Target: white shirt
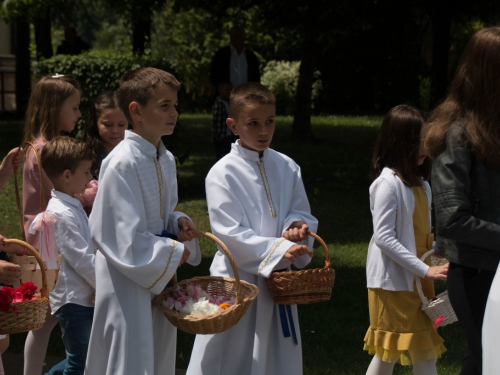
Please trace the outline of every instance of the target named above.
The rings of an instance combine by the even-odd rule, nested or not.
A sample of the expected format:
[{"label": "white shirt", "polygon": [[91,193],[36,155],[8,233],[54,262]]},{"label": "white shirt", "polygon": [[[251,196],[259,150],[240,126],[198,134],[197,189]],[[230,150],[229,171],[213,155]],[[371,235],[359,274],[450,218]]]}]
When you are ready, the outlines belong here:
[{"label": "white shirt", "polygon": [[[232,145],[232,151],[213,166],[206,178],[206,195],[212,231],[230,250],[237,266],[240,278],[258,286],[259,294],[240,321],[230,330],[214,335],[196,335],[187,375],[248,375],[279,374],[302,375],[302,353],[299,324],[296,305],[290,306],[298,339],[297,346],[291,337],[284,337],[281,325],[278,306],[274,303],[264,280],[273,270],[290,267],[291,262],[282,258],[286,251],[295,244],[281,237],[283,232],[295,221],[305,221],[314,233],[317,229],[317,220],[311,214],[299,167],[292,159],[271,149],[266,149],[261,159],[257,152],[242,147],[237,142]],[[210,269],[212,276],[233,277],[233,271],[226,256],[219,250],[215,256]],[[296,266],[303,267],[309,263],[311,257],[304,255],[296,259]],[[303,242],[311,247],[313,242],[311,238]],[[270,204],[276,215],[272,218]]]},{"label": "white shirt", "polygon": [[246,56],[246,50],[244,46],[240,54],[238,54],[237,50],[230,44],[231,57],[230,55],[230,80],[234,88],[240,84],[247,82],[248,78],[248,66]]},{"label": "white shirt", "polygon": [[50,193],[52,197],[47,206],[46,211],[57,216],[58,220],[54,225],[54,231],[58,252],[62,257],[58,279],[54,289],[50,294],[50,306],[53,314],[64,305],[70,303],[93,308],[92,297],[95,292],[95,249],[91,240],[87,216],[79,200],[66,194],[53,189]]},{"label": "white shirt", "polygon": [[[379,288],[396,291],[413,291],[414,276],[425,277],[429,267],[417,257],[413,224],[413,214],[415,206],[415,199],[412,189],[404,184],[390,168],[384,168],[379,176],[370,187],[370,207],[372,214],[374,233],[368,248],[366,271],[368,288]],[[428,198],[429,222],[431,222],[431,191],[428,183],[423,180],[423,187]]]},{"label": "white shirt", "polygon": [[[195,265],[202,259],[197,240],[181,243],[168,238],[156,236],[165,229],[178,235],[178,219],[186,215],[174,211],[177,201],[177,185],[175,159],[161,143],[158,150],[149,142],[131,131],[126,131],[125,138],[102,162],[99,179],[99,188],[89,221],[92,238],[98,250],[96,257],[96,303],[86,367],[86,375],[128,375],[147,374],[151,375],[170,374],[175,373],[176,330],[159,310],[151,305],[151,300],[162,291],[176,272],[186,245],[191,253],[188,263]],[[161,195],[158,180],[162,175],[163,189]],[[160,217],[162,203],[164,218]]]}]

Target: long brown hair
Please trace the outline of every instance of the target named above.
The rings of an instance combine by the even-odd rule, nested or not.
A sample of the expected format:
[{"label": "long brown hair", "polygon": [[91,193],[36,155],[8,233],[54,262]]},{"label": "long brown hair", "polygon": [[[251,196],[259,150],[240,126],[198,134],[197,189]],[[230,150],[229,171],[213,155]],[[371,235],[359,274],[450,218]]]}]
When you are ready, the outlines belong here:
[{"label": "long brown hair", "polygon": [[98,128],[98,120],[104,110],[111,109],[120,108],[119,106],[118,95],[116,91],[114,92],[105,92],[99,95],[89,111],[89,115],[86,124],[83,135],[83,140],[89,149],[91,149],[94,154],[92,169],[96,170],[98,166],[99,155],[103,147],[102,140]]},{"label": "long brown hair", "polygon": [[30,142],[39,137],[43,137],[45,140],[49,141],[60,135],[59,123],[61,110],[63,102],[74,93],[80,90],[80,86],[77,80],[71,75],[57,75],[53,76],[43,76],[34,88],[30,96],[29,102],[26,114],[24,130],[24,141]]},{"label": "long brown hair", "polygon": [[470,39],[463,53],[447,96],[443,102],[431,113],[428,124],[424,129],[425,147],[430,156],[434,157],[444,148],[446,135],[452,124],[458,121],[464,122],[467,141],[478,161],[482,162],[491,168],[500,168],[500,27],[489,27],[477,31]]},{"label": "long brown hair", "polygon": [[380,175],[383,168],[386,167],[391,168],[394,172],[403,182],[406,186],[423,186],[420,177],[428,180],[430,173],[431,165],[430,161],[426,158],[421,166],[417,166],[421,137],[421,130],[425,120],[421,111],[409,105],[398,105],[390,110],[384,118],[380,129],[372,160],[371,176],[374,180]]}]

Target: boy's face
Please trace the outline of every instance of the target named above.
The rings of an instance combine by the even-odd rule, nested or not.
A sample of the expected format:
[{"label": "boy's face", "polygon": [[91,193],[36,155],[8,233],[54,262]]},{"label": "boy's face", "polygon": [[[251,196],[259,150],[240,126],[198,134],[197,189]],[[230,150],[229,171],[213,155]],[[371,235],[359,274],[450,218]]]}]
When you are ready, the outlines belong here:
[{"label": "boy's face", "polygon": [[174,88],[168,86],[159,86],[155,89],[153,97],[143,106],[133,101],[129,107],[132,119],[134,120],[133,131],[135,132],[153,144],[158,147],[161,136],[172,134],[174,130],[178,116],[177,108],[177,92]]},{"label": "boy's face", "polygon": [[268,148],[271,142],[275,128],[275,106],[271,105],[252,104],[244,107],[236,117],[227,119],[226,122],[233,134],[238,135],[240,139],[240,145],[245,148],[258,152],[261,157],[264,150]]},{"label": "boy's face", "polygon": [[65,170],[63,173],[63,178],[65,183],[63,192],[71,196],[84,193],[88,183],[92,179],[92,175],[90,169],[92,165],[92,161],[88,160],[82,160],[78,165],[73,174],[70,170]]}]

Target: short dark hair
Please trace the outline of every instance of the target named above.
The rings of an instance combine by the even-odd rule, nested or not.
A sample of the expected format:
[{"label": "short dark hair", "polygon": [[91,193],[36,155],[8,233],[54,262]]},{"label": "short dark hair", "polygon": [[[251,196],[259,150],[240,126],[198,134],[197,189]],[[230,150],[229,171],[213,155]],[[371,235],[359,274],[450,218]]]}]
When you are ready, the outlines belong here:
[{"label": "short dark hair", "polygon": [[41,154],[41,166],[51,181],[53,181],[60,177],[62,172],[69,169],[73,174],[81,161],[93,161],[93,153],[91,149],[87,147],[84,142],[67,136],[58,136],[44,145]]},{"label": "short dark hair", "polygon": [[160,86],[168,86],[178,91],[181,85],[179,81],[170,73],[156,68],[146,67],[148,68],[140,68],[126,73],[121,77],[119,95],[119,104],[130,124],[132,124],[132,120],[130,115],[129,108],[130,103],[134,101],[142,105],[146,105],[149,100],[153,97],[155,89]]},{"label": "short dark hair", "polygon": [[235,87],[231,92],[229,102],[229,106],[230,116],[233,118],[237,117],[243,108],[249,105],[255,104],[264,105],[270,105],[275,106],[276,104],[274,96],[268,88],[260,83],[252,82],[246,82]]},{"label": "short dark hair", "polygon": [[425,159],[422,165],[417,165],[421,140],[421,131],[425,121],[425,117],[421,111],[409,105],[398,105],[390,110],[384,118],[380,129],[372,160],[371,174],[373,179],[377,178],[384,167],[391,168],[394,172],[403,182],[406,186],[423,186],[420,177],[428,180],[430,176],[431,164],[429,157]]}]

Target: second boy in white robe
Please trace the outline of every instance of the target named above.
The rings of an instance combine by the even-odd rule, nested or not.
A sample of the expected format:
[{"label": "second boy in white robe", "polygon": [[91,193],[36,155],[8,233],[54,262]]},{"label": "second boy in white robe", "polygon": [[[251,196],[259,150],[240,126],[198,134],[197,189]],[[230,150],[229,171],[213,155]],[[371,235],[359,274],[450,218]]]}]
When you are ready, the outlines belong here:
[{"label": "second boy in white robe", "polygon": [[[206,178],[206,193],[212,230],[228,247],[237,265],[240,278],[258,286],[260,293],[237,325],[225,332],[213,335],[197,335],[187,375],[223,375],[302,374],[302,353],[300,332],[296,305],[291,306],[298,343],[294,342],[293,337],[284,337],[278,308],[267,289],[265,279],[272,271],[289,267],[291,262],[282,258],[288,249],[297,244],[281,237],[283,233],[293,222],[304,221],[312,232],[317,231],[317,221],[310,213],[310,208],[303,184],[299,166],[290,158],[271,149],[266,149],[260,159],[258,152],[241,147],[238,141],[232,145],[232,151],[213,167]],[[218,250],[210,269],[211,275],[233,277],[233,272],[227,258]],[[309,263],[311,257],[304,255],[296,259],[295,265],[302,268]],[[309,238],[307,245],[312,248],[313,239]]]}]

